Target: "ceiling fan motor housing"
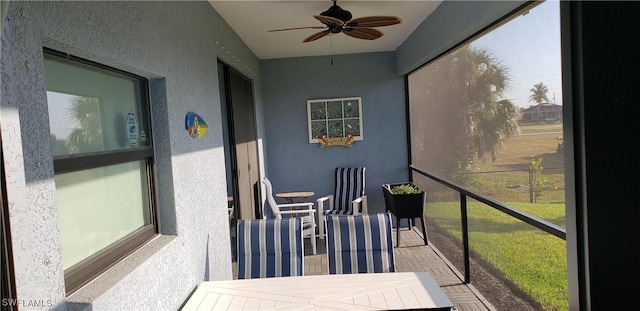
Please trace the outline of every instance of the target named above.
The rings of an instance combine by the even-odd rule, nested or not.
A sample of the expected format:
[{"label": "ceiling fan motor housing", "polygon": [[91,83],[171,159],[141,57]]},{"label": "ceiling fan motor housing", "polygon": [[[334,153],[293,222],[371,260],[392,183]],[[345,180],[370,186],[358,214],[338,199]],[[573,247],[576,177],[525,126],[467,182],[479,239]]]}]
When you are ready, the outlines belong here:
[{"label": "ceiling fan motor housing", "polygon": [[321,13],[320,15],[335,18],[341,20],[346,23],[347,21],[351,20],[352,16],[350,12],[343,9],[336,4],[336,1],[334,1],[334,4],[327,10]]}]

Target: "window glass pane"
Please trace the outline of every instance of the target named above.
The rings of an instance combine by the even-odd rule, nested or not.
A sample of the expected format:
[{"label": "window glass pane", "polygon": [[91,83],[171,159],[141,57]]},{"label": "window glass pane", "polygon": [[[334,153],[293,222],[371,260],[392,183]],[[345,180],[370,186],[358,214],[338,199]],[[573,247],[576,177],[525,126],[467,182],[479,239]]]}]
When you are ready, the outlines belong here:
[{"label": "window glass pane", "polygon": [[338,137],[344,137],[343,125],[343,121],[341,120],[331,120],[328,122],[329,126],[329,138]]},{"label": "window glass pane", "polygon": [[347,119],[344,121],[345,129],[345,135],[360,136],[360,124],[359,119]]},{"label": "window glass pane", "polygon": [[327,115],[325,103],[323,102],[315,102],[317,103],[312,103],[310,104],[311,114],[311,120],[325,120]]},{"label": "window glass pane", "polygon": [[312,124],[312,137],[315,138],[319,138],[325,135],[327,135],[327,128],[326,121],[313,121]]},{"label": "window glass pane", "polygon": [[344,102],[344,117],[346,118],[350,118],[359,117],[359,105],[357,100],[348,100]]},{"label": "window glass pane", "polygon": [[52,148],[54,156],[100,151],[105,151],[148,146],[150,144],[147,125],[147,118],[142,106],[141,82],[135,78],[53,58],[46,57],[45,62],[45,69]]},{"label": "window glass pane", "polygon": [[53,155],[59,155],[86,152],[94,152],[105,150],[104,145],[100,112],[100,106],[98,98],[92,97],[75,96],[68,94],[52,92],[47,92],[49,106],[50,120],[56,120],[56,122],[51,122],[51,139]]},{"label": "window glass pane", "polygon": [[57,203],[62,246],[63,266],[66,269],[101,250],[138,229],[151,223],[149,211],[147,176],[145,160],[55,175]]},{"label": "window glass pane", "polygon": [[329,119],[333,119],[342,118],[343,116],[342,111],[343,113],[342,102],[343,101],[333,101],[327,103],[327,107],[328,117]]}]

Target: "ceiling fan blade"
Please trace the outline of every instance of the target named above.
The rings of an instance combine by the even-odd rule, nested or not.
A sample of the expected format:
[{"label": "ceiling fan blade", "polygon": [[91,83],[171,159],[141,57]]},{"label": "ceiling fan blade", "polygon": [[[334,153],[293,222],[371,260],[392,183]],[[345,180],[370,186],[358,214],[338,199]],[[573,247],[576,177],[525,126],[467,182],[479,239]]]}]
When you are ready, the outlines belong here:
[{"label": "ceiling fan blade", "polygon": [[342,20],[335,18],[327,16],[319,15],[312,16],[324,24],[328,26],[340,26],[344,25],[344,22]]},{"label": "ceiling fan blade", "polygon": [[303,42],[309,42],[317,40],[329,34],[330,32],[329,30],[326,30],[319,32],[312,35],[306,38]]},{"label": "ceiling fan blade", "polygon": [[347,28],[343,29],[343,33],[349,36],[360,39],[369,40],[374,40],[379,38],[383,36],[385,34],[380,31],[376,29],[372,28],[362,27],[355,27],[353,28]]},{"label": "ceiling fan blade", "polygon": [[367,16],[353,19],[346,23],[346,27],[378,27],[394,25],[402,23],[402,21],[399,17],[395,16]]},{"label": "ceiling fan blade", "polygon": [[267,32],[275,32],[292,30],[307,29],[324,29],[327,27],[321,26],[311,26],[307,27],[300,27],[290,28],[278,29],[270,30]]}]

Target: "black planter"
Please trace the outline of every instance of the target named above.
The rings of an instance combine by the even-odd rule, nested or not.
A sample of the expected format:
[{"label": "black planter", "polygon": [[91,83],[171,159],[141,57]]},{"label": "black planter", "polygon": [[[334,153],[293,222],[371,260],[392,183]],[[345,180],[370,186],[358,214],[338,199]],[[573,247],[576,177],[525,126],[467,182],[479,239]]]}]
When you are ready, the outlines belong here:
[{"label": "black planter", "polygon": [[409,184],[413,185],[412,183],[406,182],[405,183],[387,184],[383,184],[382,187],[385,202],[386,210],[390,212],[396,217],[397,237],[397,241],[396,245],[400,245],[400,223],[401,219],[408,219],[410,227],[415,224],[415,218],[420,218],[421,222],[425,245],[428,245],[427,235],[425,227],[424,216],[425,192],[413,194],[394,194],[391,192],[391,188],[401,185]]},{"label": "black planter", "polygon": [[397,184],[386,184],[382,186],[384,194],[385,203],[387,210],[391,211],[396,217],[403,218],[411,218],[422,217],[424,210],[425,192],[413,194],[393,194],[390,189],[396,186],[412,183],[399,183]]}]

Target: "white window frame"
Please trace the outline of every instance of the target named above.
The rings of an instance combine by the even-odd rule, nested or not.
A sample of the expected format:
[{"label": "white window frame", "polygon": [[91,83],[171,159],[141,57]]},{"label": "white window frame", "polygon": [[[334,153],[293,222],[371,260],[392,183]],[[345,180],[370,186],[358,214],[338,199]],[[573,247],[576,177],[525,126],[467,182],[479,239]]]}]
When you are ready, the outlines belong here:
[{"label": "white window frame", "polygon": [[[358,119],[359,128],[358,130],[360,135],[354,135],[352,140],[358,141],[362,141],[364,136],[363,135],[362,103],[362,97],[345,97],[343,98],[312,99],[307,100],[308,128],[308,137],[309,143],[321,143],[321,140],[318,138],[314,138],[312,126],[312,122],[317,122],[323,120],[325,120],[327,132],[328,130],[328,122],[331,120],[339,120],[343,121],[343,137],[346,137],[344,126],[344,121]],[[335,102],[340,100],[343,104],[343,114],[341,118],[329,118],[326,114],[324,119],[312,119],[312,110],[311,108],[312,104],[332,102]],[[356,101],[358,109],[358,117],[344,117],[344,103],[349,101]],[[330,138],[335,138],[333,137],[327,137]]]}]

